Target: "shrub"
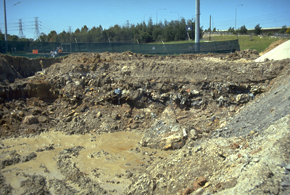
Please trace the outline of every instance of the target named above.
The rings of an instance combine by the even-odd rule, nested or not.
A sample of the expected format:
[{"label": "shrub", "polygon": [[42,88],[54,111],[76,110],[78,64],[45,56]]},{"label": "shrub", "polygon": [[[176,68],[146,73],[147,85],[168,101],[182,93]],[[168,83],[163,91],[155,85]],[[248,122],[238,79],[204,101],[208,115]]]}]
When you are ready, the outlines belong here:
[{"label": "shrub", "polygon": [[261,29],[260,24],[257,24],[255,27],[254,33],[257,35],[261,34],[261,31],[262,27]]}]

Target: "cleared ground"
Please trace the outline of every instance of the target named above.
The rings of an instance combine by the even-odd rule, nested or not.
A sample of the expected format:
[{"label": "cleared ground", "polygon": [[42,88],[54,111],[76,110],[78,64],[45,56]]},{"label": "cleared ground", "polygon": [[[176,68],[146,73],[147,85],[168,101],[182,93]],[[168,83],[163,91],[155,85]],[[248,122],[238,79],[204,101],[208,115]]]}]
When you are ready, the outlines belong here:
[{"label": "cleared ground", "polygon": [[[279,61],[253,62],[260,55],[253,51],[242,51],[230,54],[207,54],[171,56],[149,56],[127,52],[119,54],[115,53],[88,53],[72,54],[62,59],[29,59],[1,55],[0,118],[0,157],[1,163],[0,194],[191,194],[289,194],[290,169],[289,142],[289,120],[290,108],[289,91],[290,59]],[[24,68],[21,64],[27,64]]]}]

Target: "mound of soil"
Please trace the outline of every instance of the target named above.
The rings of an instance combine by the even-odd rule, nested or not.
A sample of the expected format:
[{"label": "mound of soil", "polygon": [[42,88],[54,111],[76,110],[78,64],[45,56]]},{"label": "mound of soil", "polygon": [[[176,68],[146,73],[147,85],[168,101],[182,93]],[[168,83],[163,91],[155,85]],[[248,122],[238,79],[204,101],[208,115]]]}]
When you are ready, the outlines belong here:
[{"label": "mound of soil", "polygon": [[[3,81],[0,85],[0,129],[1,193],[23,194],[27,193],[44,194],[212,194],[260,194],[264,193],[281,194],[290,193],[290,176],[289,136],[290,102],[289,98],[290,60],[272,61],[257,63],[252,61],[259,54],[255,51],[248,50],[227,54],[206,54],[171,56],[156,56],[137,54],[131,52],[119,53],[76,53],[54,61],[46,61],[39,59],[29,62],[22,58],[2,56],[2,66],[6,71],[3,75]],[[18,71],[12,63],[18,60],[29,64],[22,71]],[[33,73],[27,74],[31,69]]]}]

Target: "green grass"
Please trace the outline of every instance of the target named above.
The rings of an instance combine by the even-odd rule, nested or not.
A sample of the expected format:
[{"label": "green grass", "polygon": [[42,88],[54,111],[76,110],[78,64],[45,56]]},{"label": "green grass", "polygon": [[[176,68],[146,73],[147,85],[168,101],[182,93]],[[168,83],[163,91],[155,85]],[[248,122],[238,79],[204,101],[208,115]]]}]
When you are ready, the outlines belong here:
[{"label": "green grass", "polygon": [[[246,36],[240,35],[239,38],[240,49],[243,50],[249,49],[253,50],[254,49],[258,51],[259,53],[265,50],[271,43],[280,39],[282,38],[268,37],[261,37],[261,38],[257,36]],[[219,41],[236,40],[238,36],[234,35],[221,35],[219,36],[215,36],[211,37],[211,41]],[[164,44],[177,44],[189,43],[188,39],[184,41],[180,41],[164,42]],[[163,44],[162,42],[157,42],[159,43],[151,43],[154,44]],[[194,40],[191,40],[190,43],[194,43]],[[206,40],[208,41],[208,37]],[[288,39],[290,38],[289,36]]]},{"label": "green grass", "polygon": [[[272,43],[282,38],[268,37],[249,36],[245,36],[241,35],[239,38],[240,49],[243,50],[249,49],[253,50],[254,49],[261,53],[263,51]],[[216,36],[212,37],[212,41],[220,41],[233,40],[237,39],[237,36],[235,35],[222,35],[220,36]]]},{"label": "green grass", "polygon": [[[194,43],[194,41],[193,40],[187,41],[189,40],[185,40],[183,41],[176,41],[164,42],[164,44],[180,44],[189,43]],[[163,44],[162,42],[155,42],[153,43],[148,43],[151,44]]]}]

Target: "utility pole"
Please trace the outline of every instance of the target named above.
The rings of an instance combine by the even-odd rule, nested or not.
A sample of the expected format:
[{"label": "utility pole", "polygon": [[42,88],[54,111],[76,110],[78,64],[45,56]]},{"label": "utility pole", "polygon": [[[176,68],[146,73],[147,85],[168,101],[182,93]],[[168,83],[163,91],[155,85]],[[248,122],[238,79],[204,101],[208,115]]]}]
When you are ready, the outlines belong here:
[{"label": "utility pole", "polygon": [[6,2],[7,1],[3,0],[4,6],[4,15],[5,29],[5,41],[6,53],[8,53],[8,45],[7,40],[8,42],[7,37],[7,25],[6,10]]},{"label": "utility pole", "polygon": [[235,11],[235,29],[236,31],[236,27],[237,13],[237,7],[239,6],[243,6],[243,4],[240,4],[236,6]]},{"label": "utility pole", "polygon": [[209,37],[209,41],[211,41],[211,15],[210,15],[209,28],[210,32]]},{"label": "utility pole", "polygon": [[199,52],[200,50],[200,0],[196,0],[196,10],[195,25],[195,52]]},{"label": "utility pole", "polygon": [[237,13],[237,7],[239,6],[243,6],[243,4],[240,4],[236,6],[235,11],[235,29],[237,36],[237,40],[238,38],[238,33],[236,27]]}]

